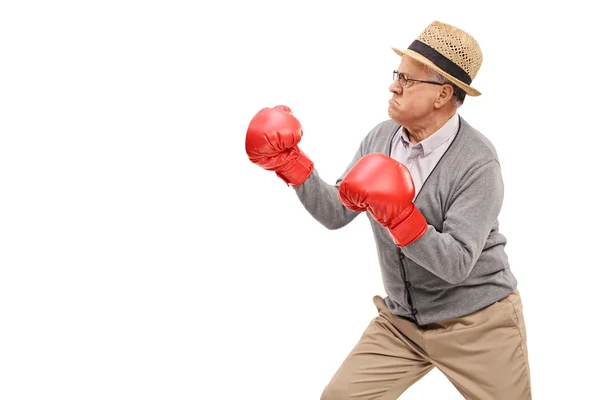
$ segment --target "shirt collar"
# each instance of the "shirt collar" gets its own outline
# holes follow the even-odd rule
[[[426,156],[450,139],[458,131],[459,123],[459,118],[458,113],[455,113],[440,129],[430,136],[413,146],[408,137],[404,126],[401,131],[401,138],[402,142],[405,147],[410,146],[421,147],[423,156]]]

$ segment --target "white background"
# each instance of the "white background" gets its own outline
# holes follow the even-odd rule
[[[591,399],[597,395],[598,334],[596,330],[598,298],[598,95],[597,14],[584,2],[530,2],[278,1],[117,1],[4,1],[0,7],[0,399],[316,399],[375,313],[372,296],[383,293],[372,235],[365,216],[339,231],[327,231],[306,212],[292,190],[273,174],[250,164],[244,150],[245,129],[258,109],[282,103],[290,106],[305,128],[301,145],[325,180],[333,184],[349,162],[365,134],[387,116],[388,85],[400,59],[390,47],[406,48],[433,19],[453,24],[474,35],[482,47],[485,62],[473,84],[484,95],[468,99],[459,113],[494,142],[501,160],[506,193],[499,226],[508,239],[507,252],[521,292],[527,326],[533,389],[535,399]],[[403,399],[461,399],[460,395],[436,369],[404,393]]]

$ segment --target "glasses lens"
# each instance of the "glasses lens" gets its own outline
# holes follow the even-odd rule
[[[407,84],[407,80],[406,75],[401,73],[402,74],[398,74],[398,76],[399,84],[403,87],[405,87]]]
[[[407,83],[407,80],[406,75],[405,75],[402,73],[398,73],[397,69],[396,71],[395,69],[393,72],[393,81],[394,81],[398,80],[399,84],[403,87],[405,87]]]

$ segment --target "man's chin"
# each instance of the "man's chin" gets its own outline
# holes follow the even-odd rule
[[[394,118],[392,117],[397,113],[395,113],[391,104],[389,105],[388,106],[388,114],[390,118]]]
[[[399,119],[400,117],[400,116],[397,109],[396,111],[391,105],[388,108],[388,115],[391,119],[395,121]]]

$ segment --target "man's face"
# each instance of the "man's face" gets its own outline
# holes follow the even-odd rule
[[[401,125],[411,127],[412,124],[426,119],[434,110],[434,103],[439,94],[441,86],[427,83],[408,81],[406,87],[402,87],[397,79],[390,85],[389,89],[392,94],[388,107],[388,113],[391,119]],[[397,70],[399,74],[405,74],[407,78],[422,80],[430,80],[429,69],[423,64],[407,56],[404,56]]]

